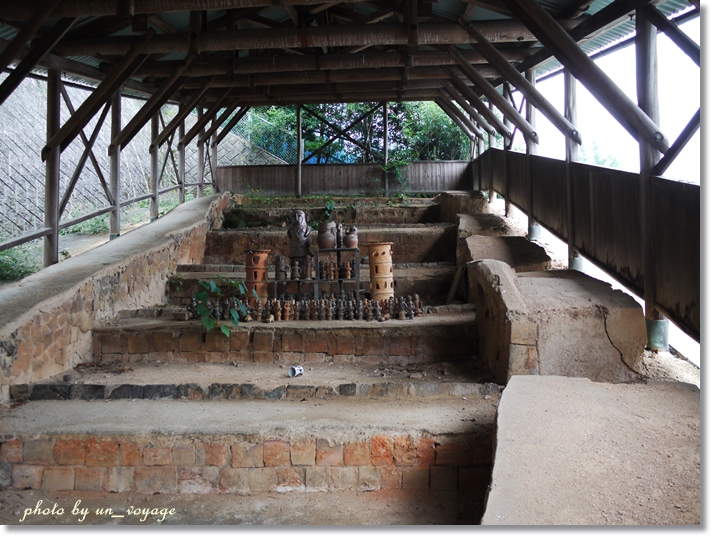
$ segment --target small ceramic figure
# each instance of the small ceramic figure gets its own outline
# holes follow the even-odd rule
[[[275,280],[288,280],[288,264],[286,256],[280,254],[274,256],[273,260],[275,267]]]
[[[301,276],[301,268],[299,262],[295,258],[292,263],[291,276],[291,280],[299,280]]]
[[[343,240],[344,236],[343,231],[343,226],[340,222],[336,227],[336,247],[339,248],[343,248]]]

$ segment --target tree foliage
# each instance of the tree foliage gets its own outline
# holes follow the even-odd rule
[[[308,105],[308,108],[328,121],[332,126],[326,124],[306,111],[302,110],[302,123],[304,146],[304,156],[311,164],[382,162],[384,125],[382,107],[377,103],[335,104]],[[402,102],[389,104],[389,137],[388,141],[389,159],[405,161],[434,160],[459,160],[469,158],[470,140],[434,102]],[[252,112],[261,116],[266,121],[254,123],[258,129],[251,133],[251,141],[259,145],[261,139],[273,139],[268,130],[296,133],[297,119],[295,106],[256,107]],[[363,119],[355,123],[347,132],[351,140],[338,136],[334,127],[344,129],[365,115]],[[331,144],[324,146],[331,138],[336,138]]]

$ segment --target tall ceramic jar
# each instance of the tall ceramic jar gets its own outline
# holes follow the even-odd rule
[[[264,305],[268,299],[268,286],[267,275],[270,249],[264,249],[262,250],[251,250],[246,252],[246,278],[245,282],[248,294],[248,298],[251,304],[255,303],[254,290],[261,301]]]
[[[366,245],[368,252],[370,275],[370,281],[371,299],[381,301],[394,296],[395,285],[393,275],[392,250],[393,242],[383,242],[381,243],[372,243]]]
[[[319,249],[327,249],[336,247],[336,223],[332,221],[330,222],[320,222],[318,225],[317,245]]]

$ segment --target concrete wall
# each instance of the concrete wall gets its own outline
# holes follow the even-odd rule
[[[641,254],[639,175],[580,163],[573,163],[574,244],[581,253],[641,296],[644,282]],[[686,332],[699,341],[700,335],[700,186],[656,178],[652,182],[652,207],[656,226],[652,231],[655,257],[656,305],[672,320]],[[488,150],[481,158],[483,184],[488,187],[490,178],[496,191],[503,195],[508,191],[512,203],[525,211],[529,210],[528,187],[531,174],[534,190],[533,214],[535,219],[565,241],[569,238],[566,189],[566,165],[564,161],[509,152],[507,163],[502,150]]]
[[[3,400],[8,401],[10,384],[35,383],[69,370],[80,363],[92,361],[92,329],[97,321],[113,317],[118,311],[155,305],[165,300],[167,278],[178,264],[202,263],[205,239],[210,223],[220,219],[222,211],[232,201],[228,195],[212,199],[205,198],[184,204],[162,218],[91,251],[39,272],[0,292],[0,300],[4,305],[4,311],[0,318],[0,385]]]
[[[324,194],[341,195],[382,194],[384,186],[384,173],[379,164],[349,164],[345,165],[303,165],[302,170],[302,195]],[[472,190],[472,170],[471,163],[467,161],[449,161],[447,162],[417,162],[409,164],[403,172],[403,177],[407,179],[407,184],[403,187],[396,181],[394,173],[390,172],[389,187],[391,191],[438,192],[449,190]],[[219,190],[242,193],[255,189],[264,195],[294,195],[296,191],[296,174],[294,165],[280,166],[249,166],[217,167],[217,181]]]

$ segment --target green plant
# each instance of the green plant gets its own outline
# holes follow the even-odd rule
[[[212,280],[207,281],[203,280],[199,280],[199,284],[202,288],[195,292],[194,297],[197,303],[197,312],[203,326],[209,331],[216,327],[218,321],[208,306],[210,298],[221,298],[223,294],[218,285]],[[247,295],[247,289],[245,283],[223,278],[219,278],[223,281],[228,283],[234,287],[243,295]],[[234,326],[238,326],[239,320],[238,310],[232,306],[229,310],[230,323]],[[229,326],[222,324],[219,328],[224,335],[229,337],[230,331]],[[246,312],[244,305],[240,303],[238,307],[244,316]],[[254,297],[258,298],[256,291],[253,290]]]
[[[380,167],[382,171],[387,172],[393,176],[401,189],[405,189],[409,185],[410,181],[404,174],[404,172],[408,164],[407,161],[393,159],[386,164]]]
[[[327,198],[325,202],[325,211],[323,217],[323,222],[329,222],[333,220],[333,212],[336,206],[335,201],[331,198]]]
[[[0,280],[7,281],[11,281],[21,279],[37,272],[40,268],[38,260],[34,250],[31,246],[18,246],[13,248],[0,252]],[[0,237],[0,242],[4,241],[1,235]]]
[[[167,281],[169,288],[176,292],[180,291],[182,289],[184,282],[182,275],[178,274],[174,274],[169,277]]]
[[[93,235],[109,233],[108,216],[102,215],[103,216],[98,216],[64,229],[60,231],[60,235],[75,234],[80,234]]]

